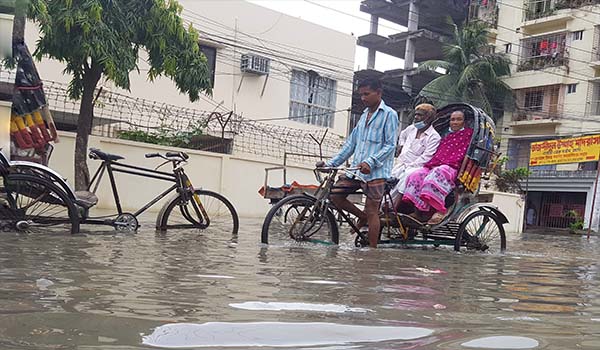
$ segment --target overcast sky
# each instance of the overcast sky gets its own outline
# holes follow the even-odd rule
[[[370,19],[370,15],[360,11],[360,0],[250,0],[250,2],[311,22],[348,34],[352,34],[356,37],[369,33]],[[393,69],[402,68],[403,64],[402,60],[378,52],[376,59],[376,69],[382,71]],[[380,19],[378,33],[385,36],[405,30],[405,29],[393,23]],[[359,46],[356,47],[355,70],[366,68],[367,58],[367,49]]]

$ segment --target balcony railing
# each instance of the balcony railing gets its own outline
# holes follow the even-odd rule
[[[553,109],[549,110],[544,110],[542,109],[538,110],[534,110],[523,108],[518,108],[513,112],[512,121],[516,122],[521,121],[534,121],[538,120],[542,121],[545,120],[549,120],[560,119],[562,115],[562,111]]]
[[[600,0],[530,0],[525,2],[524,20],[527,21],[552,16],[559,10],[571,8],[577,8],[590,5],[595,5],[600,4]]]
[[[555,2],[554,9],[557,10],[569,8],[577,8],[585,6],[592,5],[600,4],[600,0],[555,0]]]
[[[561,53],[557,53],[550,55],[545,55],[528,57],[520,60],[516,71],[523,71],[536,70],[543,69],[548,67],[567,66],[568,64],[568,58]]]

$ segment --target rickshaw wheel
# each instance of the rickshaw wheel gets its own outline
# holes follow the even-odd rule
[[[455,239],[454,251],[459,251],[462,246],[466,247],[469,250],[490,251],[497,251],[498,247],[503,252],[506,248],[506,238],[504,228],[495,214],[489,211],[483,210],[479,210],[467,216],[460,226]]]

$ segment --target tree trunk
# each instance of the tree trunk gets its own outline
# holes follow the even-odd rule
[[[87,164],[87,152],[89,136],[92,129],[94,101],[94,94],[96,86],[102,75],[102,68],[93,62],[91,68],[86,70],[83,79],[83,92],[80,107],[77,130],[74,159],[75,187],[76,190],[87,190],[90,178],[89,171]]]

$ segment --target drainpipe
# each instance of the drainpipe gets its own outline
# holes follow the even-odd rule
[[[373,47],[368,49],[368,54],[367,69],[374,69],[375,65],[376,51]],[[378,30],[378,23],[379,17],[374,15],[371,15],[370,26],[370,34],[377,34]]]
[[[416,50],[415,43],[416,39],[412,38],[408,38],[405,49],[404,68],[403,83],[402,81],[403,88],[408,94],[412,94],[412,81],[411,77],[407,74],[409,70],[412,70],[414,65],[415,51]],[[418,29],[419,15],[419,9],[416,3],[416,0],[412,0],[409,5],[408,24],[408,33],[414,32]]]

